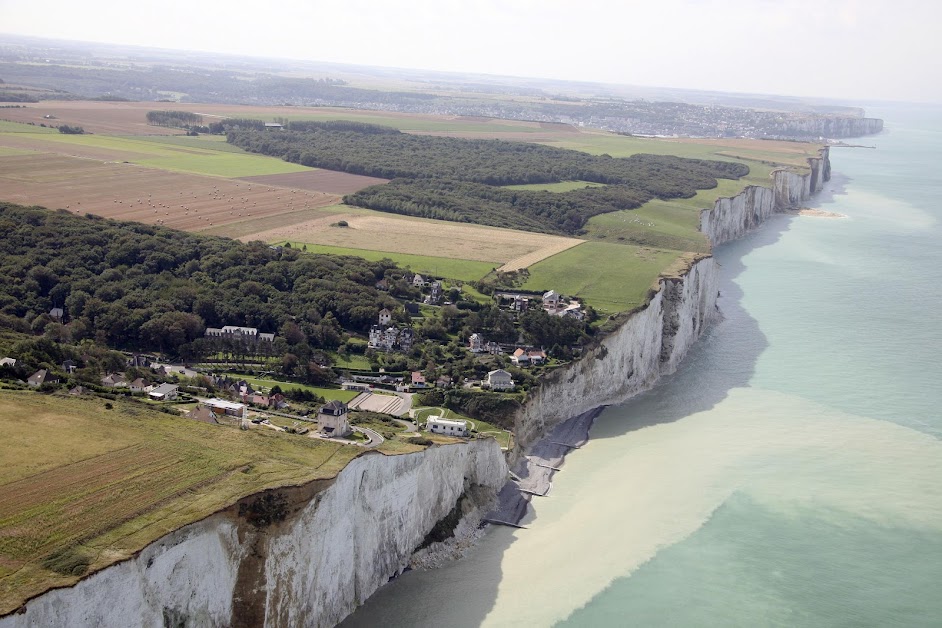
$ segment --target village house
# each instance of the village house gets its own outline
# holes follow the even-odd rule
[[[423,374],[419,371],[415,371],[411,373],[411,384],[413,388],[426,388],[427,384],[426,380]]]
[[[435,388],[450,388],[453,384],[452,379],[446,376],[440,376],[435,383]]]
[[[178,397],[179,386],[175,384],[164,383],[158,386],[149,392],[148,393],[149,398],[156,401],[169,401],[174,400]]]
[[[150,382],[143,378],[138,378],[130,383],[129,388],[132,393],[137,393],[146,392],[152,388]]]
[[[431,416],[427,419],[426,426],[427,431],[434,433],[452,436],[468,436],[467,422],[462,420],[449,420],[437,415]]]
[[[28,378],[27,383],[30,387],[37,387],[48,383],[55,384],[59,383],[59,379],[54,377],[45,369],[40,369],[33,374]]]
[[[375,283],[375,289],[383,291],[389,291],[389,284],[387,279],[383,278]]]
[[[543,308],[549,312],[554,313],[560,305],[561,297],[555,290],[550,290],[542,295]]]
[[[523,296],[523,295],[518,294],[514,296],[514,298],[511,307],[512,310],[519,313],[524,313],[528,310],[529,306],[529,298]]]
[[[384,308],[379,312],[378,321],[379,325],[389,325],[392,319],[392,313],[388,308]]]
[[[227,417],[231,419],[242,419],[246,417],[247,413],[247,408],[244,404],[232,402],[216,398],[204,400],[200,405],[209,409],[216,415],[217,419]]]
[[[555,313],[555,315],[563,317],[570,317],[579,320],[583,320],[584,314],[581,304],[577,301],[571,301],[569,304],[559,308]]]
[[[484,343],[485,345],[484,337],[480,334],[474,332],[469,339],[469,348],[472,353],[480,353],[484,352]]]
[[[412,283],[414,287],[422,287],[426,286],[428,282],[427,282],[423,276],[419,274],[415,274]]]
[[[511,356],[511,360],[514,365],[518,366],[539,365],[544,363],[546,359],[546,355],[544,351],[540,350],[528,350],[521,348],[517,348]]]
[[[100,380],[100,382],[103,387],[118,388],[128,387],[128,383],[125,377],[122,373],[109,373]]]
[[[501,369],[496,369],[488,373],[485,385],[492,390],[513,390],[515,386],[511,374],[505,370]]]
[[[127,358],[127,366],[132,367],[143,368],[150,367],[151,363],[150,359],[145,356],[138,354],[133,354]]]
[[[17,360],[13,358],[7,357],[3,357],[5,358],[0,359],[0,367],[5,366],[15,367]]]
[[[397,347],[403,352],[408,352],[412,349],[414,337],[412,329],[408,328],[398,329],[392,326],[385,328],[380,325],[375,325],[370,328],[368,346],[371,348],[382,349],[387,351],[391,351]]]
[[[210,407],[203,405],[199,405],[186,414],[187,418],[189,418],[211,424],[220,424],[216,414]]]
[[[68,359],[62,362],[62,369],[65,373],[70,374],[74,373],[77,369],[77,366],[73,360]]]
[[[441,283],[438,281],[433,281],[430,285],[430,294],[426,298],[424,303],[432,305],[437,305],[441,300],[443,292]]]
[[[350,435],[352,432],[348,422],[348,409],[345,403],[335,400],[326,403],[319,411],[317,418],[319,431],[325,436],[329,438],[336,437],[342,438]]]

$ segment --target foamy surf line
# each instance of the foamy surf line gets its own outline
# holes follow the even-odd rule
[[[511,478],[502,488],[498,495],[498,506],[483,519],[489,523],[517,526],[526,514],[531,500],[533,496],[546,496],[552,488],[552,478],[561,468],[568,453],[586,444],[589,439],[589,432],[595,420],[606,406],[600,406],[594,409],[571,418],[559,424],[545,436],[532,445],[528,451],[511,471]]]

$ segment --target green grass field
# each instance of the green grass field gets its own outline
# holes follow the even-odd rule
[[[624,136],[599,132],[587,132],[564,137],[559,140],[545,143],[565,148],[580,150],[594,154],[608,154],[614,157],[626,157],[634,154],[643,153],[705,159],[714,159],[727,161],[764,162],[807,168],[806,158],[816,156],[819,145],[810,143],[792,142],[769,142],[755,141],[746,146],[739,140],[692,141]]]
[[[43,127],[0,119],[0,133],[24,133],[47,134],[58,134],[58,130],[50,127]],[[0,116],[2,116],[2,111],[0,111]]]
[[[265,378],[261,378],[245,374],[231,373],[230,376],[234,378],[242,379],[256,387],[262,387],[267,390],[276,385],[280,386],[282,390],[298,389],[310,392],[323,397],[328,400],[338,400],[346,403],[353,399],[358,393],[353,391],[329,388],[316,387],[308,385]]]
[[[334,353],[330,356],[334,361],[334,366],[341,369],[364,370],[370,370],[370,363],[368,359],[361,355],[348,354],[342,355]]]
[[[318,440],[293,437],[265,429],[238,430],[161,413],[131,402],[112,401],[114,409],[106,409],[104,400],[0,390],[0,425],[7,445],[3,449],[3,472],[0,491],[0,615],[14,611],[26,599],[52,587],[73,585],[82,571],[76,564],[93,571],[128,557],[159,537],[261,490],[335,476],[362,449]]]
[[[582,181],[563,181],[556,183],[534,184],[526,184],[502,186],[507,189],[538,191],[564,192],[591,187],[602,187],[604,184]]]
[[[0,157],[7,156],[13,156],[34,154],[37,152],[32,150],[0,146]]]
[[[408,268],[417,273],[466,281],[479,280],[501,264],[497,262],[485,262],[380,251],[329,246],[291,241],[292,248],[300,249],[307,245],[307,252],[357,256],[373,261],[384,259],[390,259],[401,267]],[[284,244],[283,240],[274,244]]]
[[[36,141],[36,151],[55,150],[55,144],[73,145],[78,153],[84,147],[94,149],[99,158],[103,150],[114,161],[123,161],[173,171],[232,178],[260,175],[279,174],[312,170],[303,166],[286,162],[275,158],[221,149],[218,142],[207,140],[201,145],[189,145],[157,140],[152,137],[142,138],[99,135],[66,135],[55,133],[36,133],[31,135]],[[23,132],[17,132],[17,136],[22,137]]]
[[[160,136],[120,136],[126,139],[131,139],[175,146],[180,146],[208,150],[246,155],[251,154],[238,147],[228,143],[224,135],[211,135],[189,136],[184,135]]]
[[[529,278],[523,286],[526,290],[542,291],[553,289],[566,296],[575,296],[583,300],[601,313],[611,314],[630,309],[643,303],[647,292],[653,285],[660,273],[679,257],[679,251],[601,242],[588,242],[542,261],[529,268]]]

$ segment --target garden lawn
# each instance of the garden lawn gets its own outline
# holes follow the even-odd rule
[[[281,381],[273,379],[262,378],[238,373],[230,373],[229,375],[234,378],[241,379],[257,387],[263,387],[269,389],[277,384],[284,391],[292,389],[297,389],[310,392],[325,398],[327,400],[337,400],[347,403],[359,394],[357,391],[353,391],[338,389],[317,387],[288,381]]]

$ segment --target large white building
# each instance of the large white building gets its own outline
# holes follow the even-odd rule
[[[229,325],[221,328],[215,328],[207,327],[204,333],[205,338],[221,341],[228,341],[239,346],[252,349],[256,349],[263,345],[269,345],[274,341],[275,334],[271,333],[260,333],[257,328],[249,327],[233,326]]]
[[[452,436],[468,436],[467,422],[462,420],[450,420],[437,416],[431,416],[427,419],[426,428],[430,432]]]

